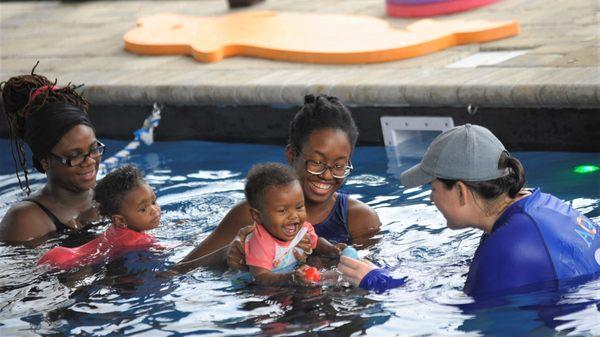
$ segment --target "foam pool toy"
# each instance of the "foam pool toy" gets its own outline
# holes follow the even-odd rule
[[[346,256],[353,259],[359,259],[358,253],[357,250],[352,247],[348,246],[342,252],[342,256]]]
[[[42,256],[38,262],[38,265],[47,265],[52,269],[67,270],[83,266],[96,264],[103,261],[109,261],[123,255],[128,252],[136,250],[148,249],[152,247],[161,248],[152,235],[114,226],[110,226],[105,232],[98,237],[83,245],[73,248],[69,248],[61,246],[55,247]]]
[[[313,282],[317,282],[321,280],[320,274],[317,269],[316,267],[308,267],[304,269],[305,278],[310,281]]]
[[[399,17],[428,17],[454,13],[466,11],[491,4],[501,0],[424,0],[420,1],[416,0],[387,0],[386,5],[387,14],[390,16]]]
[[[249,11],[212,17],[196,17],[173,14],[159,14],[138,19],[137,27],[124,34],[125,49],[131,52],[144,55],[191,55],[197,60],[203,62],[216,62],[228,57],[241,55],[297,62],[336,64],[369,63],[392,61],[414,57],[445,49],[457,45],[490,41],[518,35],[520,25],[515,21],[457,20],[446,21],[422,20],[401,29],[392,28],[385,20],[379,18],[353,15],[318,14],[264,11]]]

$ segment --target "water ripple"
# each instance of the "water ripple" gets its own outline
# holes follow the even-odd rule
[[[382,230],[373,246],[359,251],[360,256],[391,269],[395,277],[407,277],[407,285],[380,295],[366,292],[335,280],[320,287],[270,287],[242,286],[232,283],[230,273],[200,269],[167,280],[155,274],[182,258],[212,231],[231,207],[243,199],[243,176],[256,161],[282,161],[283,148],[269,145],[225,144],[206,142],[158,142],[144,152],[133,154],[129,162],[140,167],[156,192],[164,213],[161,226],[151,232],[169,248],[162,252],[138,253],[102,266],[63,273],[47,273],[35,265],[41,254],[57,244],[82,244],[104,230],[105,226],[92,229],[77,237],[57,236],[35,249],[18,246],[0,245],[0,336],[47,336],[66,335],[89,336],[352,336],[498,336],[582,336],[599,335],[600,280],[566,286],[560,290],[546,290],[504,298],[490,303],[482,303],[464,294],[462,289],[472,256],[482,235],[476,230],[453,231],[448,229],[443,218],[431,203],[427,186],[403,189],[394,175],[398,171],[379,148],[357,149],[353,162],[355,169],[343,189],[376,210],[382,222]],[[551,155],[522,157],[532,184],[541,185],[596,221],[600,220],[600,195],[591,186],[598,181],[591,177],[578,177],[570,185],[548,173],[585,160],[586,154],[560,154],[554,162]],[[0,167],[0,217],[13,202],[23,197],[11,167]],[[39,189],[45,180],[40,173],[31,176],[33,189]],[[109,149],[120,149],[121,142],[109,141]],[[557,166],[536,164],[541,158]],[[199,155],[181,156],[183,150]],[[575,183],[578,191],[570,190]]]

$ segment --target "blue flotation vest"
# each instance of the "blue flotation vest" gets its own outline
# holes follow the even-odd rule
[[[524,288],[537,284],[552,282],[559,286],[559,281],[580,277],[600,274],[600,226],[589,219],[573,208],[552,195],[541,193],[540,189],[535,189],[531,195],[512,204],[495,223],[491,233],[484,234],[472,260],[464,290],[467,294],[475,295],[492,293],[510,289]]]

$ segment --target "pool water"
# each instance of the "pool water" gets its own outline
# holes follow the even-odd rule
[[[156,192],[164,213],[161,226],[151,232],[169,248],[163,252],[137,252],[100,267],[68,273],[46,273],[36,267],[36,260],[55,244],[78,245],[106,229],[102,225],[77,236],[54,238],[36,249],[0,244],[0,336],[310,336],[534,336],[600,336],[600,280],[566,284],[560,289],[543,289],[533,293],[507,296],[487,302],[476,302],[461,292],[471,258],[481,235],[475,230],[451,231],[429,200],[428,188],[402,189],[396,173],[415,163],[416,157],[395,159],[384,147],[359,147],[352,161],[356,169],[348,179],[344,189],[376,210],[384,224],[376,244],[359,252],[361,256],[394,270],[393,275],[408,276],[407,286],[379,295],[337,284],[310,288],[292,287],[242,287],[232,284],[229,274],[203,269],[171,278],[158,277],[156,273],[178,261],[211,232],[230,208],[243,199],[244,176],[254,162],[284,161],[283,146],[182,141],[160,142],[134,152],[126,162],[137,165]],[[596,222],[600,221],[600,177],[599,173],[575,174],[571,170],[579,164],[600,164],[598,153],[561,153],[523,152],[513,154],[521,159],[528,173],[528,186],[539,186],[569,203]],[[3,150],[0,159],[0,216],[4,215],[11,203],[23,197],[18,188],[10,153]],[[109,156],[126,145],[124,141],[107,141]],[[31,177],[34,191],[43,185],[43,175],[36,174]],[[2,139],[0,149],[8,149],[8,140]]]

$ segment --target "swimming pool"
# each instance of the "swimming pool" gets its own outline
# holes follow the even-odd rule
[[[347,181],[344,189],[376,209],[383,223],[380,242],[359,254],[383,265],[395,268],[394,275],[409,275],[408,285],[379,296],[337,284],[315,288],[243,288],[233,285],[226,274],[203,269],[170,279],[156,277],[154,272],[181,259],[216,226],[228,209],[243,198],[244,175],[253,163],[284,160],[282,146],[182,141],[160,142],[134,153],[128,161],[140,167],[158,195],[164,213],[162,225],[152,233],[171,248],[162,253],[133,254],[102,267],[71,274],[44,274],[34,265],[47,248],[56,244],[79,244],[82,239],[65,237],[54,239],[38,250],[0,245],[0,336],[54,336],[59,335],[94,336],[345,336],[365,334],[369,336],[503,336],[600,335],[600,280],[566,286],[560,290],[544,290],[524,295],[514,295],[489,303],[476,303],[461,292],[470,260],[481,236],[475,230],[452,231],[445,228],[443,219],[428,200],[429,190],[419,188],[403,190],[395,176],[400,168],[416,163],[417,158],[407,158],[400,162],[388,158],[384,147],[358,147],[353,162],[356,169]],[[542,186],[542,190],[567,201],[596,222],[600,221],[600,177],[599,173],[575,174],[571,168],[581,164],[600,164],[597,153],[522,152],[514,154],[522,160],[528,174],[528,186]],[[2,138],[0,145],[0,216],[5,213],[10,203],[21,198],[6,140]],[[127,142],[107,141],[109,155],[124,146]],[[41,187],[43,175],[33,175],[33,189]],[[87,231],[89,237],[105,229],[101,227]]]

